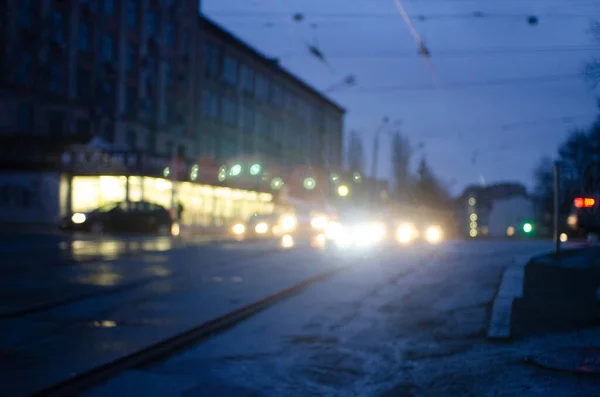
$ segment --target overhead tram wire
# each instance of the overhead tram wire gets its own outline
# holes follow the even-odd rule
[[[505,78],[484,80],[440,83],[440,85],[416,84],[378,86],[370,87],[358,87],[351,90],[345,91],[345,94],[356,93],[356,94],[375,93],[390,93],[406,91],[433,91],[443,89],[449,89],[447,90],[457,89],[494,86],[505,86],[517,84],[548,83],[557,82],[570,79],[581,78],[581,74],[561,74],[557,75],[552,75],[528,77]]]

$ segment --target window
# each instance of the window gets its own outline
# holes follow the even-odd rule
[[[237,63],[236,59],[230,56],[224,57],[223,67],[222,80],[226,83],[230,85],[235,85],[237,81]]]
[[[92,79],[92,74],[90,70],[82,67],[78,67],[76,77],[76,96],[78,100],[85,101],[90,99],[91,95],[91,91],[90,86]]]
[[[172,141],[166,141],[164,144],[165,154],[168,156],[172,156],[173,152],[173,148],[174,146]]]
[[[268,119],[262,112],[257,112],[256,115],[256,126],[258,133],[259,136],[263,139],[265,139],[269,134],[269,129],[270,127]]]
[[[207,119],[212,120],[217,120],[219,113],[219,104],[218,97],[211,91],[206,89],[203,91],[202,104],[202,116]]]
[[[85,20],[80,20],[78,32],[78,49],[82,51],[89,51],[90,49],[91,35],[91,31],[90,26]]]
[[[135,28],[137,26],[138,12],[138,0],[127,0],[126,7],[126,21],[127,27],[131,28]]]
[[[64,43],[65,40],[64,35],[65,20],[64,13],[59,10],[53,9],[50,14],[51,26],[51,37],[54,42],[59,43]]]
[[[130,149],[136,149],[137,147],[137,133],[135,130],[129,129],[126,132],[126,143]]]
[[[134,69],[137,58],[137,49],[134,43],[129,42],[127,43],[126,54],[126,63],[125,67],[128,72],[133,70]]]
[[[254,72],[250,67],[243,65],[242,65],[240,73],[241,75],[241,82],[242,90],[247,93],[253,93],[254,91]]]
[[[18,67],[17,71],[16,76],[17,83],[25,85],[29,84],[31,81],[31,74],[30,76],[31,68],[32,56],[30,52],[25,51],[21,51],[19,55]]]
[[[211,44],[206,44],[204,51],[204,72],[206,77],[211,78],[217,78],[219,75],[219,61],[220,56],[219,49],[215,45]]]
[[[48,80],[48,89],[52,92],[57,93],[61,92],[62,88],[62,70],[59,63],[55,62],[51,62],[48,66],[49,77]]]
[[[33,0],[19,0],[18,4],[19,4],[18,18],[19,22],[19,26],[22,28],[29,29],[33,27],[34,21],[34,10],[36,9],[33,3]]]
[[[264,75],[258,74],[256,76],[256,98],[261,101],[265,101],[268,99],[269,89],[269,84],[268,80]]]
[[[115,129],[113,124],[111,123],[106,123],[103,130],[103,135],[105,139],[109,142],[114,142],[115,136]]]
[[[17,124],[18,132],[30,134],[33,133],[34,121],[34,110],[32,105],[28,103],[23,103],[18,106],[17,113]]]
[[[221,119],[223,123],[230,125],[235,125],[237,122],[237,103],[226,97],[221,97]]]
[[[48,112],[47,126],[49,134],[55,136],[63,134],[64,130],[64,126],[65,116],[64,112],[55,110],[52,110]]]
[[[102,53],[103,59],[104,61],[109,62],[113,60],[114,58],[114,40],[112,36],[108,34],[105,34],[103,38],[102,47]]]
[[[147,37],[150,38],[156,37],[158,24],[158,20],[157,15],[155,11],[148,11],[146,19],[148,20],[146,21],[147,27]]]
[[[166,35],[165,33],[166,41],[166,45],[169,47],[174,47],[175,41],[175,27],[173,23],[169,22],[166,27]]]
[[[84,118],[78,118],[76,122],[76,133],[79,134],[89,134],[91,130],[91,124],[89,120]]]
[[[106,111],[109,112],[114,109],[114,102],[115,98],[114,87],[112,83],[106,81],[101,83],[99,89],[100,89],[99,102],[100,106]]]
[[[270,88],[271,88],[270,93],[270,104],[277,108],[281,107],[283,103],[283,97],[282,88],[278,85],[274,83],[273,83]]]
[[[254,110],[250,107],[246,105],[244,105],[242,109],[242,125],[245,130],[250,131],[254,131],[255,115]]]
[[[286,91],[284,95],[285,107],[288,111],[293,111],[297,108],[296,107],[297,100],[294,94],[290,91]]]
[[[115,9],[115,5],[114,0],[104,0],[104,14],[108,16],[112,16],[114,13]]]
[[[137,112],[137,108],[138,92],[137,87],[132,87],[130,86],[126,88],[126,108],[125,110],[127,115],[134,117],[136,116]]]
[[[171,64],[167,63],[166,65],[165,63],[165,83],[168,88],[171,88],[173,85],[173,68]]]
[[[190,53],[191,42],[189,29],[185,29],[182,34],[182,40],[181,44],[183,55],[189,55]]]

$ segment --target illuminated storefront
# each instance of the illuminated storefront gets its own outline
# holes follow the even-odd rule
[[[221,226],[233,220],[246,219],[255,213],[269,213],[274,210],[273,197],[270,193],[262,193],[226,187],[218,187],[183,181],[172,181],[162,178],[135,176],[117,176],[101,175],[99,176],[73,176],[72,183],[71,199],[73,212],[87,212],[111,202],[130,200],[135,201],[143,200],[161,205],[168,209],[176,208],[180,203],[183,208],[181,223],[185,225]]]

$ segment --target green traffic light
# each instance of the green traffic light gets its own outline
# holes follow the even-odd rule
[[[523,231],[526,233],[530,233],[533,229],[533,227],[531,223],[525,223],[523,226]]]

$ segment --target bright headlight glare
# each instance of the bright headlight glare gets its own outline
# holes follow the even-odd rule
[[[71,217],[73,223],[78,224],[84,223],[86,220],[86,215],[82,213],[76,213],[72,215],[72,219]]]
[[[325,230],[325,234],[326,238],[330,240],[334,240],[338,238],[343,232],[343,228],[341,224],[336,222],[329,222],[326,227]]]
[[[255,226],[255,232],[258,234],[263,234],[267,233],[268,229],[269,228],[267,223],[263,222],[259,223]]]
[[[426,234],[427,241],[431,243],[435,243],[439,242],[442,238],[442,231],[440,227],[438,226],[432,226],[427,229]]]
[[[280,220],[280,224],[283,231],[292,231],[296,227],[297,221],[295,216],[291,215],[284,215]]]
[[[400,225],[397,230],[397,239],[399,242],[404,244],[409,242],[414,239],[415,235],[415,229],[413,225],[406,223],[401,225]]]
[[[233,233],[237,235],[241,235],[244,234],[245,230],[245,226],[243,224],[239,223],[237,224],[235,224],[232,228]]]
[[[326,216],[318,216],[311,219],[311,226],[316,229],[320,230],[324,230],[327,226],[328,221]]]

